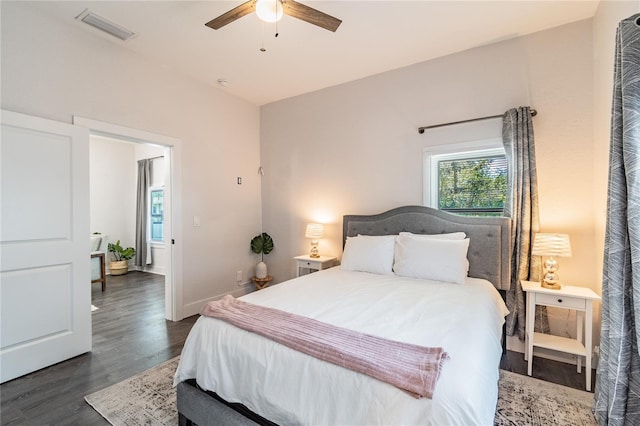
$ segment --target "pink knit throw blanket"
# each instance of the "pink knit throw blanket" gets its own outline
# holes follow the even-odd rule
[[[441,347],[425,347],[393,341],[335,326],[312,319],[275,309],[244,302],[227,295],[220,300],[207,303],[201,312],[202,315],[219,319],[251,332],[259,334],[283,345],[317,358],[389,383],[418,398],[423,397],[432,398],[441,369],[448,356]]]

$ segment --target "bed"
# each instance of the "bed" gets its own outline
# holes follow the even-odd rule
[[[432,398],[417,398],[398,388],[364,374],[357,373],[302,353],[214,318],[200,317],[187,338],[174,379],[177,389],[180,424],[214,425],[279,424],[492,424],[497,400],[498,367],[504,347],[503,324],[507,309],[499,292],[510,288],[510,224],[507,218],[462,217],[421,206],[404,206],[376,215],[348,215],[343,218],[344,251],[342,265],[294,279],[242,297],[242,301],[276,309],[381,338],[423,346],[444,348],[449,356],[442,367]],[[425,253],[437,263],[424,271]],[[393,241],[391,269],[389,265],[389,240]],[[435,242],[433,235],[442,235],[446,240]],[[449,266],[449,258],[459,260]],[[463,251],[465,264],[459,259]]]

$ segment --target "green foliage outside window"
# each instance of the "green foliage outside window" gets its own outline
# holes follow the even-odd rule
[[[506,158],[501,156],[438,161],[438,209],[461,214],[474,215],[484,215],[501,216],[506,198],[508,179],[508,170]]]

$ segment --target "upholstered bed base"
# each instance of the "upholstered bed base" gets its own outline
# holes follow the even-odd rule
[[[198,387],[194,379],[179,383],[177,387],[177,404],[179,415],[179,425],[182,426],[218,426],[222,425],[229,426],[261,425],[268,426],[276,425],[254,413],[243,405],[236,403],[232,404],[225,401],[216,394],[212,392],[208,392],[203,390]]]

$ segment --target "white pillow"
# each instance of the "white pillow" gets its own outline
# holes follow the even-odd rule
[[[394,271],[396,275],[415,278],[428,279],[459,284],[463,284],[467,275],[467,253],[470,239],[456,240],[423,238],[407,235],[399,235],[396,241]]]
[[[343,253],[341,264],[341,269],[345,270],[369,272],[379,274],[393,274],[393,268],[394,252],[396,235],[374,236],[359,235],[356,237],[347,237]]]
[[[463,232],[444,233],[438,234],[416,234],[408,232],[400,232],[399,235],[406,235],[425,238],[439,239],[462,240],[466,238],[466,234]]]
[[[462,240],[466,238],[466,233],[460,231],[460,232],[447,233],[437,234],[415,234],[408,232],[400,232],[399,235],[406,236],[412,236],[418,238],[425,238],[445,240]],[[469,269],[469,262],[465,257],[465,270],[468,275]],[[397,258],[397,253],[395,253],[395,257]]]

